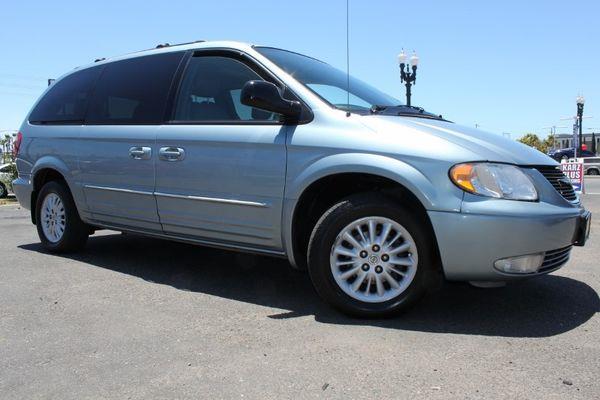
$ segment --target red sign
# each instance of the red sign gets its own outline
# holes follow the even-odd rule
[[[560,164],[560,167],[563,172],[570,180],[576,192],[583,192],[583,183],[584,171],[582,162],[565,162]]]

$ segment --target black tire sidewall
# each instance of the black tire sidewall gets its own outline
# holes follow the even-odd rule
[[[73,199],[69,191],[64,184],[54,181],[45,184],[42,188],[37,198],[36,207],[36,224],[39,237],[45,248],[52,252],[62,252],[74,250],[82,246],[87,239],[87,234],[85,234],[85,225],[80,219]],[[44,199],[51,193],[56,194],[60,198],[65,209],[65,230],[61,239],[57,242],[53,242],[47,239],[43,231],[41,217],[41,210]]]
[[[353,195],[335,205],[323,215],[315,227],[309,245],[309,272],[315,288],[320,296],[337,308],[352,315],[363,317],[380,317],[393,315],[407,308],[422,296],[426,290],[426,279],[431,269],[435,267],[433,243],[430,235],[425,228],[425,224],[417,217],[415,212],[383,196],[375,194]],[[370,303],[362,302],[351,297],[342,290],[335,281],[330,266],[330,254],[332,246],[337,236],[347,225],[360,218],[376,216],[392,219],[407,229],[415,242],[418,254],[417,271],[413,280],[407,289],[396,297],[385,302],[377,303]]]
[[[5,184],[1,182],[0,183],[0,198],[6,198],[8,195],[8,190]]]

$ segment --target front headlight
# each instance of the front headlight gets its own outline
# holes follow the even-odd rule
[[[465,163],[453,166],[450,170],[450,177],[454,184],[465,191],[476,194],[490,197],[517,200],[534,201],[538,199],[538,195],[532,181],[519,167],[512,165],[493,163]]]

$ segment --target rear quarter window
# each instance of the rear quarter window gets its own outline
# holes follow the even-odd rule
[[[87,106],[94,86],[102,70],[102,66],[98,66],[75,72],[65,77],[54,84],[37,104],[29,116],[30,123],[81,123],[84,119]]]
[[[141,57],[119,61],[107,64],[96,86],[86,118],[86,124],[155,124],[163,122],[168,96],[174,76],[184,52],[175,52]]]

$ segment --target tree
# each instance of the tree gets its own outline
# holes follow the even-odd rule
[[[543,144],[544,144],[546,148],[545,150],[546,152],[554,148],[555,142],[555,135],[551,133],[544,139]]]
[[[544,153],[548,150],[548,144],[547,140],[543,141],[534,133],[528,133],[521,137],[518,141],[529,146],[534,148]],[[551,145],[551,140],[550,143]]]

